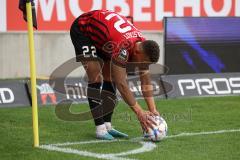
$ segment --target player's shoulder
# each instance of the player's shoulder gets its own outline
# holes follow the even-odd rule
[[[124,17],[125,18],[125,16],[123,16],[122,15],[114,11],[111,11],[111,10],[95,10],[95,13],[97,13],[106,17],[106,16],[110,16],[110,18],[112,18],[112,16],[114,16],[117,15],[121,17]],[[111,15],[111,16],[110,15]]]
[[[108,10],[91,10],[93,11],[86,12],[80,15],[80,17],[94,16],[98,16],[99,14],[103,14],[103,15],[109,12]]]
[[[96,10],[90,11],[95,13],[98,14],[107,15],[112,13],[116,13],[117,15],[117,13],[113,11],[107,10],[101,9],[103,10]]]

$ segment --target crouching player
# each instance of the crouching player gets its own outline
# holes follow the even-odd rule
[[[127,77],[126,65],[131,62],[144,63],[154,63],[158,62],[160,49],[157,43],[151,40],[145,40],[140,31],[130,22],[123,16],[111,11],[105,10],[96,10],[84,14],[78,17],[73,23],[71,27],[70,33],[73,45],[74,45],[77,61],[82,63],[86,71],[88,78],[88,99],[96,127],[96,137],[100,139],[112,140],[116,137],[128,137],[128,135],[117,130],[112,127],[111,121],[115,103],[109,106],[107,103],[102,102],[103,93],[109,93],[112,95],[116,95],[116,88],[118,89],[123,99],[131,108],[135,113],[143,129],[145,129],[151,126],[153,122],[146,117],[153,115],[159,115],[152,95],[153,86],[151,84],[150,74],[146,70],[139,73],[144,97],[149,111],[144,111],[137,102],[133,94],[130,90],[126,79]]]

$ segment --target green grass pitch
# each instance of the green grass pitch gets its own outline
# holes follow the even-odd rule
[[[165,118],[169,127],[168,135],[177,135],[185,132],[189,133],[210,132],[214,131],[240,129],[240,97],[221,97],[215,98],[195,98],[168,100],[156,100],[158,108]],[[240,160],[240,132],[229,132],[218,134],[202,134],[194,136],[182,136],[166,139],[161,142],[156,143],[156,147],[152,151],[136,154],[121,156],[120,159],[134,159],[145,160],[149,159],[154,160],[217,160]],[[32,131],[31,108],[27,107],[23,108],[7,109],[9,108],[0,109],[0,160],[11,160],[15,159],[20,160],[77,160],[84,159],[88,160],[96,158],[54,151],[49,151],[39,148],[32,148]],[[55,114],[54,107],[39,107],[39,121],[40,141],[41,145],[46,144],[50,144],[70,142],[90,141],[95,140],[95,130],[92,121],[80,122],[69,122],[58,119]],[[123,103],[119,103],[114,113],[113,124],[115,128],[127,133],[133,138],[142,136],[140,126],[135,116],[129,108]],[[106,143],[78,144],[67,146],[72,149],[97,153],[102,154],[118,153],[140,148],[142,144],[133,142],[129,140]],[[77,112],[89,109],[87,105],[83,104],[71,107],[72,112]],[[143,100],[140,102],[144,106]]]

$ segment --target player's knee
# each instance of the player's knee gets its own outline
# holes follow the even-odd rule
[[[93,73],[89,73],[88,76],[88,82],[91,83],[101,83],[102,81],[102,77],[100,73],[98,72],[91,72]]]

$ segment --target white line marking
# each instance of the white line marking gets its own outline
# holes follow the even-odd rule
[[[108,154],[104,154],[94,153],[86,151],[82,151],[70,148],[62,148],[52,145],[43,145],[41,146],[40,147],[40,148],[45,149],[49,151],[57,151],[59,152],[73,154],[83,156],[94,158],[110,160],[135,160],[133,159],[124,158],[120,157],[117,157],[113,155]]]
[[[85,151],[78,150],[70,148],[63,148],[62,146],[76,145],[83,144],[109,143],[116,142],[123,142],[128,140],[117,140],[111,141],[95,140],[91,140],[93,141],[74,142],[59,143],[55,144],[45,145],[41,145],[39,148],[45,149],[51,151],[56,151],[60,152],[74,154],[89,157],[97,158],[101,159],[118,160],[136,160],[134,159],[119,157],[122,156],[133,154],[137,154],[151,151],[155,148],[157,147],[156,144],[149,142],[131,141],[134,143],[138,143],[142,144],[142,147],[137,149],[130,150],[130,151],[112,154],[102,154]]]
[[[195,136],[204,135],[219,134],[227,133],[240,132],[240,129],[233,129],[231,130],[225,130],[213,131],[205,132],[191,133],[184,133],[184,132],[177,135],[174,135],[168,136],[165,138],[171,138],[180,137]]]
[[[230,130],[226,130],[210,131],[207,132],[207,131],[193,133],[189,133],[185,132],[175,135],[171,135],[166,137],[165,139],[175,138],[180,137],[197,136],[205,135],[218,134],[231,133],[236,132],[240,132],[240,129],[234,129]],[[137,137],[135,138],[134,138],[130,141],[140,141],[144,139],[143,137]]]
[[[142,147],[137,149],[132,150],[125,152],[118,153],[112,154],[104,154],[96,153],[85,151],[78,150],[70,148],[63,148],[60,146],[80,145],[87,144],[106,143],[119,142],[128,141],[126,140],[119,140],[109,141],[97,140],[78,142],[71,142],[61,143],[46,145],[42,145],[38,148],[40,148],[51,151],[55,151],[83,156],[101,159],[112,160],[133,160],[135,159],[124,158],[120,156],[125,156],[129,155],[142,153],[147,152],[149,152],[153,150],[157,147],[155,143],[148,142],[144,142],[142,137],[138,137],[130,140],[132,142],[138,143],[142,144]],[[171,135],[166,137],[167,139],[172,138],[182,137],[195,136],[207,135],[216,134],[231,133],[236,132],[240,132],[240,129],[233,129],[231,130],[225,130],[213,131],[205,132],[207,131],[192,133],[185,133],[185,132],[175,135]]]
[[[143,145],[142,147],[138,149],[125,152],[113,154],[115,156],[124,156],[128,155],[137,154],[147,152],[153,151],[152,150],[157,147],[156,144],[155,144],[151,142],[139,142]]]
[[[93,140],[91,141],[74,142],[70,142],[62,143],[52,144],[50,145],[59,146],[65,146],[74,145],[85,144],[100,143],[109,143],[121,141],[122,140],[114,140],[110,141],[100,140]]]

